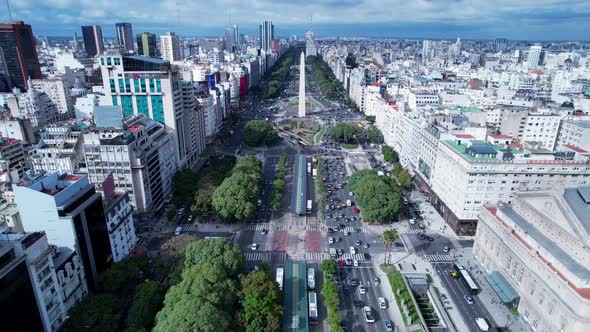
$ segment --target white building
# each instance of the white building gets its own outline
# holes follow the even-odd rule
[[[480,206],[494,204],[500,202],[511,203],[514,199],[514,193],[520,188],[543,189],[563,185],[585,185],[590,183],[590,160],[567,160],[567,158],[545,150],[540,152],[503,148],[457,135],[448,135],[440,140],[432,177],[433,205],[458,234],[474,234]]]
[[[87,94],[86,96],[77,98],[74,107],[75,112],[75,116],[77,120],[89,120],[93,118],[94,112],[94,108],[100,104],[100,99],[99,95],[95,94]]]
[[[11,115],[16,118],[28,119],[33,127],[42,127],[58,121],[59,117],[56,106],[51,100],[47,94],[43,93],[39,93],[34,89],[30,89],[25,93],[21,93],[20,90],[15,90],[14,93],[6,93],[0,94],[0,104],[7,105]]]
[[[545,114],[532,112],[527,115],[525,130],[523,137],[523,142],[535,142],[544,148],[552,151],[555,147],[562,116],[558,114]]]
[[[59,120],[63,120],[71,118],[74,116],[74,101],[70,89],[65,81],[60,78],[53,78],[51,79],[38,79],[32,80],[32,85],[38,92],[45,93],[56,106]]]
[[[133,220],[133,208],[130,201],[129,196],[126,192],[117,192],[109,190],[105,190],[103,199],[106,219],[111,247],[113,254],[113,261],[118,262],[129,256],[137,241]],[[111,173],[111,178],[106,181],[111,181],[111,188],[115,189]],[[103,188],[106,186],[103,183]]]
[[[129,118],[126,122],[127,129],[107,128],[99,128],[84,134],[84,150],[89,180],[100,190],[103,191],[102,185],[109,175],[113,175],[115,190],[128,193],[132,204],[140,214],[160,211],[164,206],[166,200],[172,197],[173,189],[172,178],[177,166],[174,161],[174,148],[172,135],[166,131],[163,125],[143,116]]]
[[[87,282],[81,260],[75,252],[62,247],[58,248],[49,244],[45,232],[17,233],[0,232],[0,256],[3,262],[8,263],[11,255],[13,260],[12,264],[3,264],[3,267],[11,266],[15,268],[17,264],[24,264],[26,273],[18,280],[12,280],[14,287],[22,286],[29,279],[36,305],[28,307],[22,315],[34,321],[40,320],[43,332],[59,331],[67,317],[69,310],[83,298],[88,292]],[[18,299],[12,298],[14,305],[22,301],[26,301],[27,287],[21,287]],[[12,292],[3,289],[3,296],[10,296]],[[0,280],[5,275],[4,271],[1,272]],[[10,315],[11,320],[18,318]],[[4,310],[4,314],[10,314]]]
[[[122,56],[118,54],[108,54],[100,57],[105,96],[112,105],[121,105],[124,119],[134,115],[142,114],[160,123],[165,124],[167,129],[174,135],[173,143],[176,154],[176,162],[178,167],[191,167],[195,165],[203,149],[204,143],[199,140],[206,128],[201,127],[195,112],[200,112],[194,99],[192,87],[182,83],[182,78],[177,67],[163,60],[141,56]]]
[[[178,61],[182,60],[180,52],[180,45],[179,41],[178,36],[176,36],[174,32],[167,32],[166,34],[160,37],[160,48],[162,59],[171,62]]]
[[[562,121],[561,126],[559,131],[558,142],[558,146],[570,145],[582,149],[586,151],[590,151],[590,121],[578,121],[570,119],[566,119]]]
[[[427,105],[435,107],[439,106],[441,104],[441,100],[440,96],[436,93],[431,91],[423,90],[412,90],[408,95],[408,107],[413,110],[417,109],[419,107],[427,106]]]
[[[74,173],[78,171],[80,164],[84,161],[83,148],[83,138],[80,131],[76,131],[69,127],[46,127],[42,133],[41,141],[28,153],[32,164],[33,170],[38,172],[42,171],[66,173]]]
[[[473,253],[488,274],[493,275],[514,294],[512,303],[533,331],[585,331],[590,330],[590,248],[590,187],[571,187],[564,189],[556,186],[553,190],[518,191],[510,205],[489,206],[481,209]]]
[[[542,50],[542,46],[538,45],[534,45],[529,48],[529,50],[527,58],[527,65],[529,69],[531,69],[538,68]]]
[[[25,145],[34,144],[36,140],[31,123],[30,119],[23,119],[14,117],[8,112],[0,113],[0,137],[4,137],[16,139],[20,140]]]

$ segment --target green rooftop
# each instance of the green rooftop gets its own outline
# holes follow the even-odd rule
[[[461,111],[471,113],[479,113],[483,110],[477,107],[471,106],[469,107],[460,107]]]
[[[471,162],[497,162],[500,160],[496,158],[479,157],[475,157],[470,155],[466,153],[466,150],[467,146],[463,144],[457,144],[455,141],[451,140],[446,140],[445,143],[456,151],[460,153],[465,159]],[[483,141],[472,141],[472,143],[483,143]]]

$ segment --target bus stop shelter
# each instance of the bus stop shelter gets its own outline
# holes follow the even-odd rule
[[[512,307],[516,305],[520,299],[518,295],[514,289],[504,277],[499,273],[499,272],[495,271],[490,274],[484,277],[490,285],[494,291],[505,305]]]

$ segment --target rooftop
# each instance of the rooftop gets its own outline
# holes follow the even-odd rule
[[[567,203],[573,211],[576,216],[579,220],[583,227],[590,233],[590,187],[579,187],[575,188],[569,188],[565,189],[564,194],[564,198]]]
[[[567,120],[562,121],[568,123],[587,129],[590,128],[590,121],[586,120],[581,121]]]

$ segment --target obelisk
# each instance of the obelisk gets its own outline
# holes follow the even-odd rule
[[[299,89],[299,97],[298,116],[301,117],[305,117],[306,115],[306,109],[305,102],[306,104],[305,89],[305,57],[304,52],[301,52],[299,70],[300,68]]]

